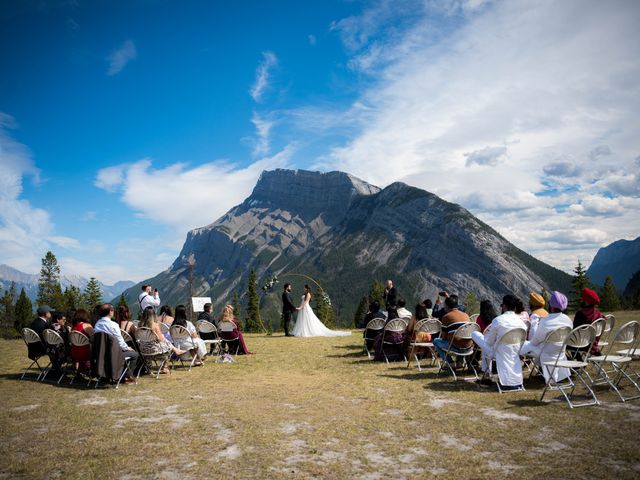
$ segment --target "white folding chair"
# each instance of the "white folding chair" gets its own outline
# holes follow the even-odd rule
[[[543,361],[542,358],[549,355],[554,359],[559,354],[558,349],[564,349],[562,353],[566,356],[566,347],[564,343],[571,331],[571,327],[567,326],[564,327],[560,327],[552,331],[548,332],[540,348],[540,354],[536,357],[525,355],[521,355],[522,358],[530,373],[528,378],[531,379],[534,373],[547,367],[542,366]]]
[[[542,394],[540,400],[542,402],[547,391],[550,390],[560,391],[567,402],[570,408],[600,404],[593,390],[585,378],[591,379],[586,370],[589,364],[588,362],[590,353],[596,336],[594,327],[591,325],[582,325],[567,333],[563,343],[562,348],[558,353],[554,361],[547,361],[543,362],[543,366],[550,367],[549,376]],[[584,387],[588,395],[592,400],[587,400],[580,403],[572,401],[577,384],[572,379],[573,374],[577,378]],[[576,360],[566,359],[565,355],[565,351],[568,344],[586,352],[583,360]],[[569,370],[569,374],[567,378],[562,380],[555,380],[554,375],[555,371],[560,368],[564,368]],[[564,329],[569,327],[564,327],[551,333],[560,332],[555,336],[557,338],[564,333]]]
[[[32,361],[30,365],[24,369],[21,378],[21,381],[34,364],[36,365],[39,371],[36,380],[39,380],[49,366],[42,367],[39,363],[38,360],[43,357],[48,357],[45,350],[45,346],[40,337],[35,331],[29,328],[22,328],[22,337],[27,347],[29,358]]]
[[[637,321],[631,321],[619,328],[615,335],[608,344],[606,351],[602,351],[601,355],[588,357],[595,367],[597,376],[593,381],[593,385],[608,384],[610,388],[616,392],[622,402],[635,399],[640,398],[640,385],[626,372],[631,369],[632,355],[625,355],[615,354],[620,346],[627,346],[629,350],[635,350],[640,339],[640,323]],[[628,380],[637,391],[637,395],[624,396],[619,389],[620,382],[624,379]],[[631,370],[632,375],[637,378],[639,375]]]
[[[170,326],[162,322],[160,322],[160,329],[163,335],[170,334]]]
[[[202,319],[196,322],[196,328],[201,337],[206,345],[209,345],[211,354],[215,351],[217,356],[219,357],[221,352],[221,340],[218,335],[218,332],[214,324],[206,320]]]
[[[443,361],[440,362],[440,367],[436,375],[438,376],[444,369],[446,366],[454,377],[454,381],[457,381],[457,376],[454,369],[450,364],[448,360],[451,356],[454,356],[462,358],[462,368],[470,368],[474,373],[474,379],[480,379],[472,362],[466,361],[475,353],[475,343],[472,342],[472,346],[465,350],[458,350],[452,351],[452,345],[457,340],[472,340],[472,332],[476,331],[480,332],[480,327],[476,323],[470,322],[463,322],[453,333],[453,337],[448,343],[448,347]]]
[[[188,350],[178,357],[178,358],[183,366],[185,360],[189,362],[189,370],[190,372],[197,359],[197,355],[192,350],[197,350],[197,346],[188,330],[184,326],[178,325],[172,325],[170,329],[170,334],[175,346],[182,350]]]
[[[91,343],[87,335],[82,332],[76,331],[70,331],[70,342],[71,346],[72,358],[75,364],[75,374],[69,382],[70,386],[75,380],[79,376],[83,374],[89,378],[87,385],[89,385],[91,381],[91,373],[90,369],[82,368],[82,362],[79,360],[73,357],[73,347],[86,347],[91,348]]]
[[[439,335],[441,331],[441,322],[437,319],[428,318],[418,321],[414,331],[416,336],[420,332],[429,333],[433,339],[434,335]],[[416,348],[428,348],[432,355],[432,366],[434,366],[437,358],[437,356],[433,342],[421,342],[413,341],[410,343],[411,349],[407,363],[407,368],[410,368],[411,357],[413,356],[420,371],[422,370],[420,361],[415,351]]]
[[[385,351],[385,345],[400,346],[401,350],[404,340],[398,341],[397,337],[393,338],[386,334],[401,334],[406,331],[408,324],[407,320],[403,318],[397,318],[388,322],[385,326],[382,333],[382,339],[381,350],[387,364],[390,362]],[[407,360],[403,350],[402,354],[405,362]]]
[[[374,318],[368,322],[365,328],[363,336],[364,340],[364,350],[367,355],[369,359],[372,359],[370,344],[372,346],[375,339],[380,333],[384,328],[385,322],[385,318]]]
[[[236,326],[233,322],[221,321],[219,324],[220,333],[221,332],[225,333],[225,337],[221,338],[221,350],[226,346],[230,354],[233,344],[236,347],[234,355],[237,355],[240,345],[240,333],[236,330]]]
[[[57,351],[60,349],[65,349],[64,341],[60,334],[51,329],[45,329],[43,333],[44,340],[46,345],[53,350]],[[65,374],[65,367],[68,367],[68,361],[62,359],[60,364],[61,370],[61,374],[56,383],[60,384],[61,381]],[[42,378],[43,382],[51,369],[49,367],[45,372]]]
[[[155,334],[150,328],[144,327],[140,327],[135,331],[135,336],[140,348],[140,354],[143,359],[146,369],[154,375],[153,365],[159,366],[155,374],[156,379],[160,377],[160,373],[164,366],[168,364],[172,351],[164,352],[160,346],[160,344]],[[137,378],[139,378],[142,368],[139,368]]]
[[[496,348],[494,348],[489,365],[489,372],[492,372],[493,362],[496,361],[498,373],[498,380],[496,383],[498,390],[501,393],[519,391],[525,390],[523,383],[518,388],[503,390],[501,383],[499,380],[499,366],[496,360],[497,351],[501,344],[514,347],[518,347],[513,349],[519,363],[520,358],[518,353],[520,350],[527,337],[527,328],[513,328],[502,335],[496,343]]]
[[[605,323],[604,328],[600,335],[600,338],[598,344],[601,352],[603,348],[609,345],[609,338],[612,334],[616,322],[615,315],[611,314],[604,315]]]
[[[479,318],[479,314],[473,314],[468,318],[470,318],[470,322],[477,323],[477,319]]]

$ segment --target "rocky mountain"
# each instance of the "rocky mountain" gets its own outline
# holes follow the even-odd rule
[[[12,281],[16,283],[17,292],[19,293],[21,288],[25,288],[25,292],[32,301],[35,301],[38,291],[38,287],[39,275],[25,273],[4,264],[0,264],[0,293],[9,288]],[[135,284],[133,281],[120,281],[112,285],[108,285],[98,282],[102,291],[105,300],[120,296],[123,291]],[[70,276],[61,276],[60,282],[63,289],[72,285],[84,290],[89,280],[81,276],[74,275]]]
[[[640,236],[634,240],[618,240],[605,247],[599,249],[587,271],[587,274],[592,281],[599,285],[603,285],[606,277],[611,275],[618,290],[622,292],[635,272],[640,271]]]
[[[401,183],[393,183],[383,190],[343,172],[321,172],[278,170],[263,172],[251,195],[212,224],[190,231],[178,258],[167,270],[143,282],[160,288],[162,302],[173,305],[186,302],[189,296],[191,274],[194,296],[211,296],[218,312],[220,304],[230,302],[234,292],[244,295],[250,269],[256,269],[260,285],[277,274],[282,284],[263,298],[262,305],[273,325],[278,326],[280,287],[285,282],[293,283],[295,295],[301,295],[306,276],[315,279],[330,296],[339,324],[350,325],[360,297],[367,293],[372,282],[391,278],[411,306],[419,300],[434,298],[440,289],[463,294],[474,292],[478,298],[497,300],[506,293],[513,292],[524,297],[532,290],[569,289],[570,276],[537,260],[511,244],[495,231],[458,205],[447,202],[433,194]],[[133,305],[140,289],[136,286],[124,293]],[[192,273],[187,263],[190,258],[196,261]]]

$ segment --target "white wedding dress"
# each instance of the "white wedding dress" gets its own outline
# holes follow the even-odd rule
[[[313,337],[322,336],[326,337],[345,336],[351,335],[351,332],[347,331],[335,331],[328,328],[318,319],[308,302],[298,312],[295,325],[292,334],[297,337]],[[304,302],[305,297],[303,294],[302,301]]]

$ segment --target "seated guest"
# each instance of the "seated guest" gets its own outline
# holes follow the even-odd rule
[[[218,324],[217,319],[214,318],[212,314],[212,303],[205,303],[203,306],[203,312],[200,312],[198,316],[198,320],[204,320],[211,323],[218,329]],[[204,332],[200,334],[203,340],[215,340],[218,335],[216,332]],[[214,343],[211,343],[210,348],[210,355],[213,355],[216,347]]]
[[[519,316],[521,320],[522,320],[526,323],[528,328],[530,322],[530,318],[529,314],[526,310],[522,301],[518,298],[516,298],[516,304],[514,312]]]
[[[149,306],[144,309],[141,320],[139,324],[139,328],[148,328],[155,334],[156,340],[153,342],[140,342],[139,344],[141,352],[145,354],[159,354],[171,352],[178,356],[183,354],[186,352],[178,348],[168,341],[162,333],[159,322],[154,310],[153,306]],[[168,365],[165,364],[160,372],[161,373],[169,373]]]
[[[174,320],[174,319],[171,308],[169,305],[165,305],[160,308],[160,313],[158,317],[159,322],[163,323],[169,327],[173,324]]]
[[[367,313],[364,318],[365,326],[363,333],[363,337],[368,338],[366,347],[370,351],[372,351],[375,338],[373,338],[374,334],[369,330],[366,327],[370,321],[376,318],[386,319],[384,312],[382,312],[380,304],[378,301],[374,300],[369,305],[369,309]]]
[[[51,314],[53,311],[49,306],[46,305],[38,307],[37,312],[38,318],[37,316],[30,325],[30,329],[34,330],[40,337],[44,342],[43,334],[44,330],[49,327],[49,323],[52,315]]]
[[[230,340],[238,336],[239,346],[238,354],[252,354],[247,348],[242,334],[239,320],[235,316],[233,306],[229,305],[226,305],[219,319],[219,325],[223,322],[231,322],[234,326],[233,331],[229,332],[220,330],[220,337],[223,339]]]
[[[405,346],[407,355],[409,355],[412,349],[411,342],[424,343],[431,342],[432,338],[428,332],[415,332],[416,325],[421,320],[427,319],[428,317],[427,309],[425,308],[424,303],[420,303],[415,306],[415,312],[408,325],[405,338]],[[414,354],[421,356],[430,356],[430,351],[428,347],[418,347],[413,350]]]
[[[113,321],[114,313],[113,305],[107,303],[99,306],[96,312],[100,318],[97,321],[94,328],[94,333],[104,333],[114,337],[122,350],[124,358],[132,358],[131,363],[135,364],[138,357],[138,353],[127,345],[122,336],[121,331],[117,324]],[[134,382],[133,375],[129,367],[124,383]]]
[[[59,334],[64,343],[61,345],[47,345],[47,352],[51,361],[53,370],[60,370],[64,361],[68,359],[70,350],[69,337],[70,328],[66,324],[66,316],[61,312],[52,312],[51,321],[48,328]]]
[[[136,329],[135,325],[131,320],[131,314],[128,306],[124,305],[121,305],[116,308],[115,320],[118,324],[120,329],[131,335],[133,337],[135,333]]]
[[[444,308],[446,313],[442,317],[442,336],[433,341],[435,347],[438,354],[444,361],[449,361],[444,356],[451,343],[451,353],[459,353],[468,351],[473,345],[472,339],[461,339],[453,340],[454,331],[463,324],[470,321],[469,317],[466,313],[462,312],[458,309],[458,295],[448,295],[445,297]]]
[[[83,309],[77,310],[72,318],[72,323],[73,325],[71,331],[76,331],[84,334],[91,340],[94,330],[90,323],[90,317],[88,311]],[[90,345],[80,346],[71,345],[71,356],[74,362],[82,364],[82,368],[88,371],[91,367],[90,363],[91,359],[91,350]]]
[[[597,307],[600,302],[599,297],[595,291],[588,288],[583,288],[580,294],[582,301],[580,310],[577,311],[574,317],[573,326],[575,328],[582,325],[588,325],[592,323],[596,320],[604,317]],[[593,345],[592,352],[594,354],[599,354],[598,337]]]
[[[472,339],[482,350],[481,370],[485,373],[479,383],[486,385],[491,385],[491,359],[495,356],[499,380],[501,388],[508,390],[521,388],[523,383],[522,367],[519,353],[520,345],[510,345],[498,343],[504,334],[515,328],[521,328],[526,331],[526,326],[523,321],[515,312],[519,300],[514,295],[505,295],[501,307],[502,314],[493,319],[486,334],[478,332],[472,332]]]
[[[186,328],[197,348],[192,348],[192,343],[189,341],[181,342],[174,339],[174,342],[177,347],[184,350],[190,350],[191,354],[197,358],[197,359],[194,365],[202,365],[202,362],[207,352],[206,345],[202,339],[198,335],[198,333],[195,327],[191,321],[187,320],[187,316],[186,307],[183,305],[177,305],[175,313],[175,318],[172,325],[177,325]]]
[[[491,301],[487,300],[482,300],[480,303],[480,310],[479,315],[476,320],[476,322],[480,328],[481,332],[485,332],[486,329],[497,315]]]
[[[404,298],[401,298],[397,300],[397,308],[396,313],[397,311],[398,318],[403,318],[410,319],[412,316],[411,312],[407,309],[405,308],[406,306],[406,302]]]
[[[423,304],[425,308],[427,313],[427,317],[432,317],[433,315],[433,304],[431,300],[429,299],[427,299],[423,301]]]
[[[531,292],[529,298],[530,316],[532,319],[535,314],[539,318],[547,317],[549,313],[545,308],[546,301],[543,296],[535,292]]]
[[[544,362],[550,362],[555,360],[562,348],[562,342],[549,345],[548,344],[542,352],[542,347],[545,339],[548,334],[562,327],[573,327],[571,319],[563,313],[567,306],[568,302],[567,297],[560,292],[554,291],[549,301],[551,313],[546,317],[540,318],[536,326],[532,325],[529,335],[531,339],[525,342],[521,350],[521,354],[531,356],[539,367]],[[554,377],[555,381],[563,380],[568,377],[570,373],[568,369],[562,368],[555,370]],[[547,367],[542,367],[541,369],[546,381],[549,379],[549,373]]]

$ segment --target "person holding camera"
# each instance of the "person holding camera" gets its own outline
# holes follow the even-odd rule
[[[151,294],[152,290],[152,286],[148,285],[142,285],[142,291],[138,299],[139,306],[142,313],[146,309],[144,308],[151,307],[155,310],[160,304],[160,299],[158,289],[154,289],[153,295]]]

